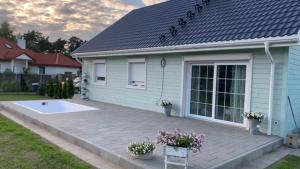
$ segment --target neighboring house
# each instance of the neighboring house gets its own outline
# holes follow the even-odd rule
[[[131,12],[75,51],[73,57],[83,59],[83,73],[87,73],[89,82],[87,86],[89,99],[159,112],[163,111],[158,102],[162,99],[169,99],[174,105],[174,114],[183,117],[190,117],[237,126],[247,127],[247,121],[242,117],[242,113],[250,111],[265,113],[265,118],[260,129],[265,133],[284,137],[295,129],[295,126],[287,99],[290,95],[298,125],[300,125],[300,57],[299,35],[300,23],[300,0],[272,0],[264,1],[242,0],[214,0],[206,1],[172,0],[136,10]]]
[[[18,43],[13,42],[9,40],[3,39],[0,38],[0,73],[2,73],[8,69],[18,74],[23,73],[23,69],[29,68],[31,73],[40,74],[52,75],[61,74],[74,74],[76,75],[81,68],[81,64],[73,59],[63,55],[63,54],[50,54],[37,53],[30,50],[26,48],[26,42],[22,39],[18,39]]]

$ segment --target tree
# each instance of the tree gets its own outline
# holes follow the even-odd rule
[[[65,46],[67,43],[67,41],[60,38],[58,39],[54,42],[53,42],[52,46],[53,50],[52,52],[59,53],[64,53],[66,51]]]
[[[49,51],[51,48],[51,44],[48,39],[49,39],[49,37],[45,37],[41,32],[32,30],[33,31],[29,31],[22,36],[25,38],[27,44],[27,48],[28,48],[34,51],[39,52],[49,52]]]
[[[69,38],[68,42],[67,46],[68,44],[68,54],[69,56],[72,52],[85,43],[87,42],[85,41],[84,41],[81,39],[77,37],[73,36],[70,38]]]
[[[8,39],[15,41],[16,39],[16,38],[13,34],[14,28],[12,27],[11,26],[7,21],[4,21],[0,26],[0,37]]]

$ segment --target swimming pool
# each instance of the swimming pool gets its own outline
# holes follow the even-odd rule
[[[79,104],[63,100],[40,100],[36,101],[20,101],[12,102],[17,105],[36,112],[42,114],[57,114],[62,113],[79,112],[96,110],[100,110],[99,109],[92,107]]]

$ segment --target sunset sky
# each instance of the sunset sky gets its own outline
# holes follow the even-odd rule
[[[50,40],[54,40],[60,37],[63,38],[67,38],[73,35],[77,36],[85,40],[88,40],[100,32],[130,11],[134,9],[164,1],[165,0],[34,0],[0,0],[0,22],[9,21],[15,29],[15,34],[19,33],[23,33],[29,30],[37,30],[51,37]]]

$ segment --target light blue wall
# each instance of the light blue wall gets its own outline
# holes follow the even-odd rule
[[[161,88],[162,74],[162,70],[160,64],[161,57],[159,56],[146,57],[147,67],[147,82],[145,90],[127,88],[127,69],[128,57],[110,57],[106,59],[107,67],[107,85],[105,86],[89,85],[90,97],[91,99],[120,105],[161,112],[161,107],[157,103],[160,96]],[[181,80],[181,69],[182,57],[178,56],[167,57],[167,64],[165,70],[165,78],[164,97],[171,101],[174,105],[175,111],[179,113],[180,98]],[[85,65],[83,71],[87,68],[87,72],[91,75],[92,69],[92,61],[85,61]]]
[[[295,116],[298,126],[300,125],[300,46],[292,46],[294,47],[290,47],[289,53],[288,66],[288,93],[287,91],[288,96],[290,96],[295,115]],[[295,131],[295,126],[290,107],[287,104],[286,125],[286,134],[290,133],[294,131]]]
[[[88,89],[90,90],[90,99],[105,102],[159,112],[163,111],[156,103],[160,96],[162,74],[162,70],[160,66],[160,61],[163,56],[154,55],[156,56],[146,56],[147,64],[147,90],[127,89],[127,65],[128,57],[110,57],[106,58],[107,68],[107,86],[88,85]],[[258,49],[256,50],[230,51],[216,52],[217,53],[252,53],[253,57],[253,70],[251,106],[251,111],[258,111],[267,114],[268,110],[268,103],[270,76],[270,64],[266,57],[263,49]],[[272,128],[273,135],[282,135],[285,130],[285,114],[286,109],[285,104],[282,99],[284,95],[286,95],[287,62],[288,50],[287,48],[278,48],[271,50],[276,62],[274,98],[273,121],[278,121],[279,125]],[[165,86],[164,97],[172,101],[175,106],[175,112],[178,116],[180,109],[181,85],[183,56],[188,54],[174,55],[168,54],[170,55],[164,55],[167,59]],[[85,59],[83,71],[87,71],[91,76],[92,68],[92,59]],[[266,132],[267,126],[267,119],[264,119],[262,126],[262,131]],[[193,53],[198,55],[205,54],[214,54],[210,52],[211,53]]]
[[[266,133],[267,129],[267,118],[269,98],[270,73],[270,66],[271,66],[269,61],[266,57],[264,50],[260,49],[253,52],[253,71],[252,88],[251,111],[257,112],[261,112],[265,113],[265,118],[261,126],[261,130]],[[273,125],[272,130],[272,134],[277,135],[283,135],[281,134],[284,130],[285,122],[284,118],[285,114],[285,108],[284,110],[285,105],[282,101],[282,97],[283,97],[286,89],[285,85],[286,83],[285,81],[286,73],[288,50],[287,48],[278,48],[276,49],[272,49],[271,52],[275,61],[275,77],[274,94],[273,107],[273,111],[272,124],[274,121],[278,121],[280,125]]]

